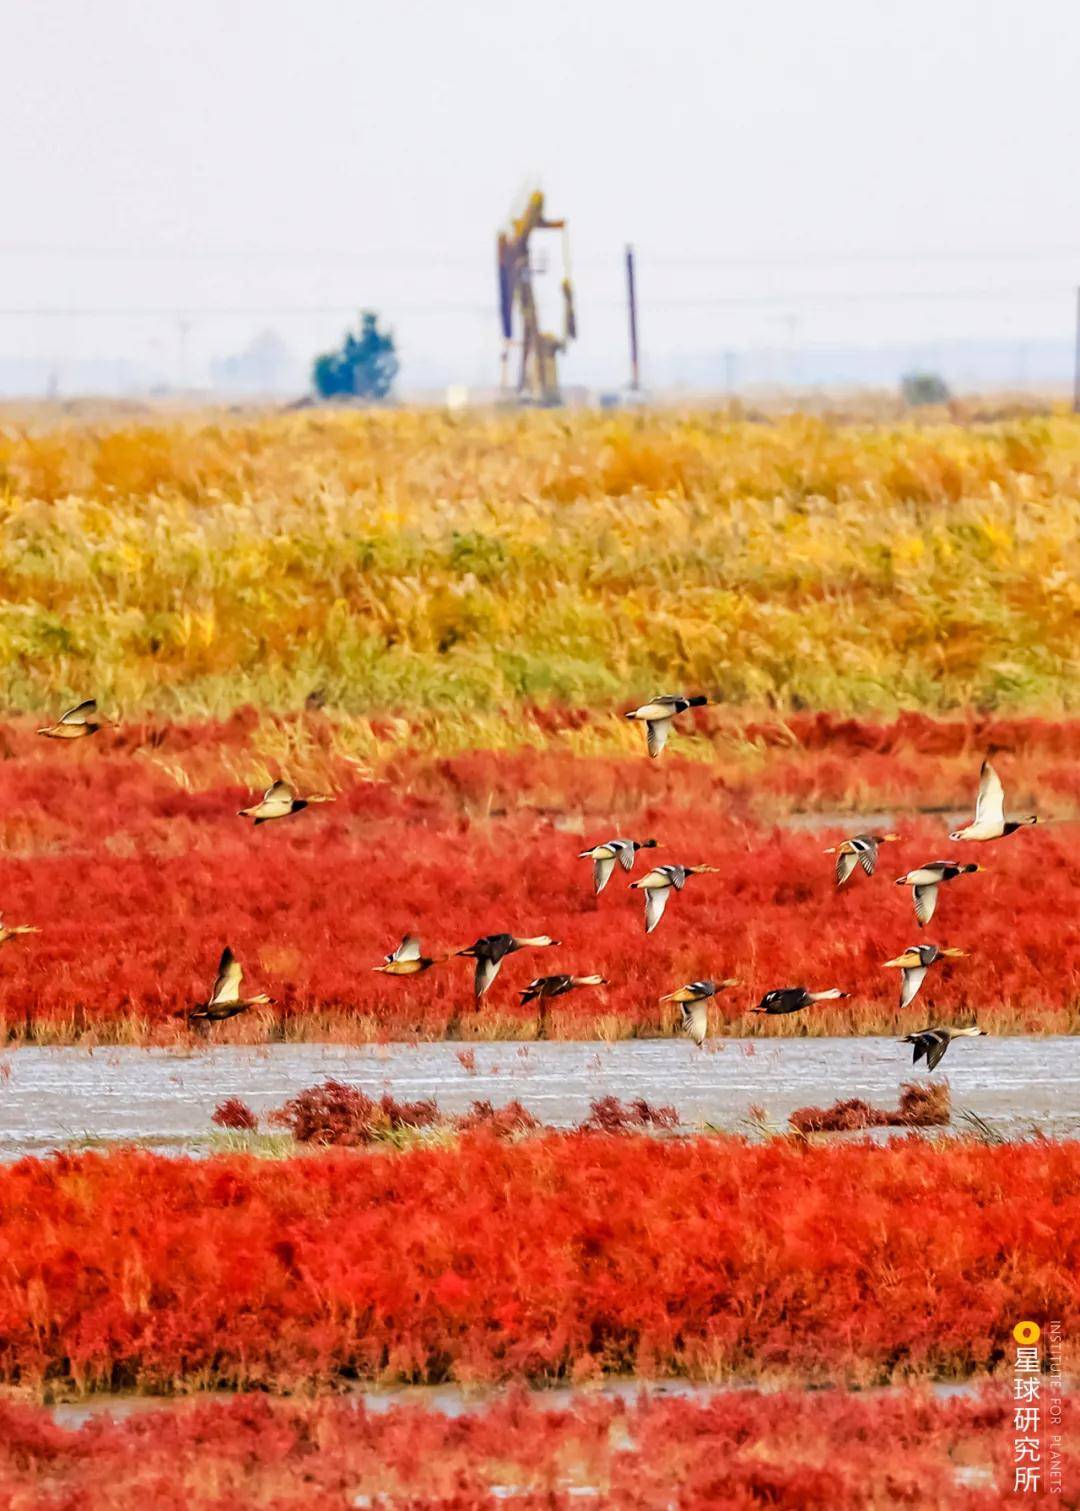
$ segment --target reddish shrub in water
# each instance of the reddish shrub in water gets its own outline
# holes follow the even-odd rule
[[[349,1146],[369,1143],[399,1129],[429,1127],[438,1121],[438,1109],[434,1100],[423,1100],[411,1103],[398,1101],[386,1092],[377,1101],[357,1088],[332,1080],[302,1091],[268,1116],[271,1124],[288,1130],[297,1142]]]
[[[156,1511],[214,1511],[259,1505],[282,1511],[345,1511],[359,1504],[472,1511],[509,1497],[515,1507],[568,1511],[586,1496],[605,1506],[645,1511],[675,1503],[689,1511],[756,1511],[764,1507],[798,1507],[805,1511],[873,1511],[896,1505],[952,1511],[987,1511],[1013,1496],[1014,1411],[1007,1389],[986,1387],[973,1397],[939,1400],[913,1389],[866,1395],[833,1392],[732,1392],[704,1400],[641,1398],[631,1403],[581,1395],[563,1409],[517,1394],[454,1417],[407,1404],[376,1411],[346,1399],[280,1400],[252,1394],[229,1402],[187,1402],[117,1420],[96,1416],[74,1431],[56,1425],[46,1410],[0,1403],[0,1482],[12,1511],[111,1511],[116,1505],[152,1505]],[[1075,1414],[1066,1413],[1062,1431],[1066,1476],[1077,1459]],[[1042,1495],[1023,1497],[1039,1505],[1052,1500],[1044,1482]]]
[[[232,1097],[227,1099],[215,1108],[212,1118],[214,1124],[227,1130],[246,1131],[253,1131],[258,1129],[258,1118],[250,1107],[239,1098]]]
[[[537,1118],[517,1100],[513,1099],[497,1109],[489,1100],[474,1101],[468,1112],[454,1118],[454,1126],[462,1132],[484,1131],[497,1138],[509,1138],[537,1130],[542,1126]]]
[[[932,1083],[909,1083],[902,1086],[899,1107],[893,1110],[878,1109],[859,1099],[841,1100],[826,1109],[810,1107],[795,1110],[790,1114],[789,1122],[799,1133],[850,1131],[873,1127],[926,1127],[947,1125],[951,1117],[951,1101],[948,1082],[940,1081]]]
[[[581,1125],[582,1130],[612,1133],[639,1132],[644,1129],[668,1129],[676,1127],[679,1122],[678,1111],[672,1106],[653,1107],[643,1098],[637,1098],[625,1104],[616,1096],[609,1095],[591,1101],[589,1117]]]
[[[1080,1143],[929,1144],[921,1140],[827,1145],[578,1133],[505,1142],[478,1133],[449,1146],[361,1154],[345,1149],[271,1162],[242,1154],[174,1160],[134,1149],[23,1160],[0,1171],[0,1379],[34,1391],[49,1381],[85,1388],[172,1388],[184,1382],[287,1387],[348,1377],[392,1381],[586,1378],[603,1372],[869,1383],[913,1375],[960,1377],[1006,1364],[1017,1318],[1059,1317],[1065,1337],[1080,1327],[1075,1278],[1080,1268]]]

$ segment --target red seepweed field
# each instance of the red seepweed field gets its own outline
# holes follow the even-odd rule
[[[271,995],[273,1005],[209,1030],[216,1038],[613,1037],[670,1031],[677,1013],[658,999],[691,978],[736,976],[743,985],[719,995],[711,1009],[714,1032],[889,1032],[923,1026],[929,1012],[974,1015],[991,1031],[1073,1032],[1080,1007],[1080,936],[1077,930],[1080,721],[946,722],[909,716],[887,726],[801,715],[781,724],[737,723],[706,710],[692,758],[673,750],[660,762],[576,751],[582,718],[535,713],[527,726],[542,748],[439,755],[387,728],[373,730],[379,756],[365,761],[347,753],[349,730],[319,714],[278,721],[243,713],[226,724],[118,727],[73,748],[40,741],[22,724],[0,729],[0,902],[6,921],[42,930],[4,943],[0,957],[0,1019],[10,1040],[169,1042],[188,1033],[183,1014],[206,995],[225,943],[242,959],[246,989]],[[719,874],[692,878],[650,937],[644,935],[642,902],[619,870],[599,898],[579,849],[617,833],[659,840],[654,861],[708,862]],[[449,959],[417,978],[389,979],[372,970],[407,930],[420,932],[426,954],[442,957],[490,931],[554,936],[560,946],[513,955],[478,1008],[472,997],[471,961]],[[950,843],[950,816],[970,813],[980,758],[990,750],[1005,778],[1011,810],[1053,821],[989,846]],[[942,889],[937,915],[923,933],[894,877],[921,861],[955,854],[987,867]],[[284,762],[301,790],[329,792],[335,802],[255,829],[236,814]],[[881,965],[920,937],[967,950],[969,957],[936,968],[921,997],[900,1018],[895,975]],[[899,831],[902,841],[883,847],[875,878],[858,874],[838,893],[825,847],[864,824]],[[842,987],[852,998],[765,1025],[747,1011],[773,986]],[[552,1001],[543,1015],[519,1005],[519,990],[534,974],[601,974],[608,984]]]
[[[456,1418],[411,1405],[377,1412],[346,1399],[276,1401],[262,1396],[137,1414],[124,1420],[92,1419],[76,1431],[59,1427],[31,1408],[0,1405],[0,1506],[11,1511],[105,1511],[118,1503],[151,1505],[164,1511],[223,1511],[259,1505],[282,1511],[348,1511],[358,1505],[471,1511],[508,1496],[516,1507],[568,1508],[600,1495],[604,1505],[644,1511],[673,1502],[687,1508],[801,1507],[806,1511],[863,1511],[897,1505],[991,1511],[1013,1488],[1013,1405],[1007,1389],[987,1387],[971,1398],[936,1399],[917,1389],[862,1396],[831,1392],[734,1393],[708,1402],[653,1398],[629,1404],[578,1395],[568,1407],[546,1408],[519,1395]],[[1070,1420],[1063,1430],[1067,1456],[1076,1453],[1076,1431]],[[1047,1493],[1024,1497],[1034,1504],[1065,1503]]]
[[[170,1391],[220,1387],[284,1390],[346,1382],[579,1382],[608,1374],[865,1386],[1006,1372],[1014,1322],[1023,1317],[1058,1317],[1067,1338],[1077,1323],[1074,1278],[1080,1258],[1080,1143],[989,1145],[966,1142],[831,1145],[577,1133],[505,1142],[474,1133],[448,1147],[369,1155],[346,1150],[268,1161],[245,1155],[171,1159],[132,1149],[24,1160],[0,1170],[0,1381],[34,1398],[90,1390]]]

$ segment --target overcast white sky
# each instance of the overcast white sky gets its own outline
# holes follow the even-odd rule
[[[388,314],[418,371],[443,365],[473,382],[494,374],[493,233],[530,177],[541,180],[552,211],[569,216],[582,326],[578,370],[623,372],[620,251],[628,239],[639,247],[645,354],[716,351],[748,343],[935,335],[1067,335],[1080,263],[1077,139],[1080,19],[1070,0],[910,0],[897,6],[856,0],[760,0],[750,4],[592,0],[468,0],[462,5],[352,0],[0,0],[4,64],[0,117],[5,166],[0,245],[0,309],[237,310],[232,316],[192,316],[188,361],[235,348],[270,323],[302,352],[341,328],[336,306],[370,305]],[[170,316],[84,317],[77,323],[0,316],[0,354],[50,352],[63,332],[81,351],[174,362],[177,323]],[[966,292],[955,300],[847,302],[848,298],[914,290]],[[327,305],[322,317],[287,312]]]

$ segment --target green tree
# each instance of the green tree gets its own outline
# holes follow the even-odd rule
[[[324,398],[347,395],[381,399],[389,395],[399,367],[394,339],[390,333],[379,330],[377,314],[365,310],[362,314],[359,335],[347,331],[341,348],[318,356],[313,365],[312,379],[317,393]]]
[[[901,391],[904,402],[913,406],[946,403],[951,396],[948,386],[938,374],[931,372],[914,371],[904,374],[901,380]]]

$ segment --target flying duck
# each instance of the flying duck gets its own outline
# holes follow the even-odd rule
[[[263,993],[243,1000],[239,995],[243,969],[227,945],[221,956],[217,975],[209,1001],[194,1008],[188,1014],[189,1021],[201,1021],[216,1022],[232,1017],[255,1006],[269,1003],[271,999]]]
[[[384,957],[384,963],[371,969],[375,971],[397,976],[417,974],[429,969],[435,962],[434,958],[423,957],[421,953],[421,943],[418,935],[406,934],[396,948]]]
[[[535,1000],[542,1000],[563,995],[576,988],[603,985],[607,984],[606,979],[599,975],[576,976],[565,974],[534,978],[521,992],[521,1003],[524,1005]]]
[[[752,1012],[773,1015],[791,1013],[802,1010],[816,1002],[850,997],[850,993],[835,988],[812,992],[803,986],[775,989],[767,993]]]
[[[861,834],[844,840],[840,845],[826,849],[824,853],[836,855],[835,872],[837,888],[842,886],[851,876],[857,865],[861,865],[867,876],[874,876],[879,845],[899,840],[900,836],[894,833],[882,835]]]
[[[939,886],[963,874],[979,872],[985,868],[974,863],[963,864],[948,860],[941,860],[926,863],[896,879],[896,884],[911,886],[915,915],[920,927],[925,927],[933,917],[937,904]]]
[[[595,894],[599,894],[607,884],[617,861],[625,872],[632,871],[637,850],[657,848],[658,843],[654,838],[642,841],[623,839],[613,839],[578,853],[580,858],[590,858],[593,862],[593,877]]]
[[[707,865],[686,866],[676,865],[662,865],[651,870],[637,881],[630,883],[630,888],[645,890],[645,930],[647,934],[654,930],[663,914],[672,891],[681,891],[690,875],[716,873],[718,868]]]
[[[486,992],[494,980],[505,957],[523,948],[556,946],[559,942],[546,935],[518,938],[505,933],[483,936],[469,947],[456,951],[456,955],[470,957],[476,961],[474,989],[477,1001]]]
[[[645,722],[647,746],[650,757],[659,757],[666,743],[673,718],[691,708],[708,704],[707,696],[656,695],[648,702],[625,714],[625,718]]]
[[[907,1035],[900,1042],[914,1045],[912,1064],[917,1064],[925,1055],[927,1071],[934,1070],[955,1038],[962,1037],[984,1036],[985,1032],[976,1026],[963,1027],[945,1026],[925,1030]]]
[[[916,997],[931,965],[939,959],[964,957],[968,952],[960,949],[943,948],[930,944],[920,944],[908,948],[899,956],[884,963],[884,968],[897,968],[902,970],[899,1009],[906,1008]]]
[[[991,841],[1008,835],[1023,827],[1034,825],[1040,821],[1033,815],[1007,823],[1004,818],[1004,791],[1001,781],[989,760],[984,760],[981,769],[974,821],[949,835],[951,841]]]
[[[688,1036],[700,1049],[706,1036],[708,1027],[707,1002],[722,989],[739,985],[736,979],[727,979],[722,981],[704,980],[691,982],[661,998],[661,1002],[672,1001],[678,1003],[681,1009],[680,1031]]]
[[[101,720],[95,721],[94,716],[97,712],[97,703],[95,699],[88,699],[64,712],[55,724],[38,729],[37,733],[46,737],[60,739],[74,739],[86,737],[98,731],[101,727]]]
[[[255,827],[265,822],[286,817],[311,805],[333,802],[333,797],[314,793],[305,798],[299,798],[290,784],[279,779],[268,787],[260,800],[252,806],[239,811],[239,815],[253,818]]]
[[[3,921],[3,915],[0,913],[0,945],[16,936],[42,932],[38,927],[26,925],[5,925]]]

